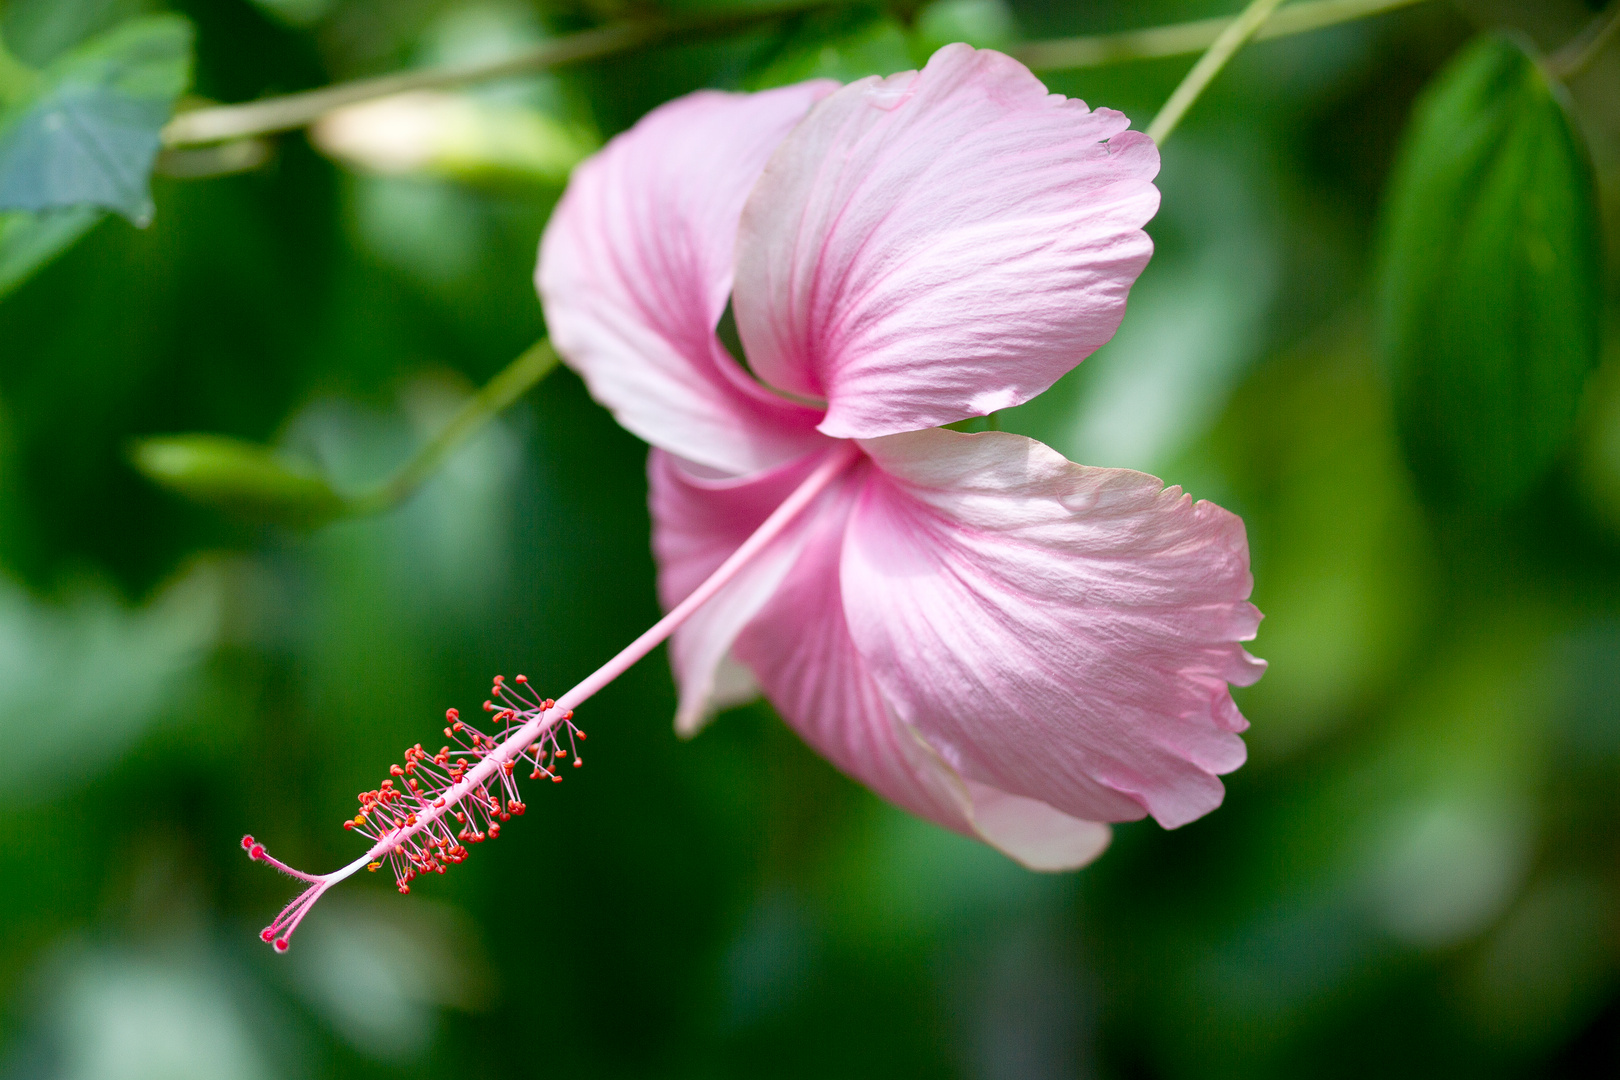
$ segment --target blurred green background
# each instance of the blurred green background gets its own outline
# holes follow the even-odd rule
[[[732,711],[691,744],[672,735],[673,687],[656,656],[590,703],[591,766],[531,797],[529,814],[453,872],[397,897],[385,875],[353,881],[321,903],[283,957],[255,936],[293,890],[236,846],[249,830],[294,865],[324,870],[358,853],[339,823],[405,745],[430,737],[445,706],[476,707],[492,673],[524,671],[545,689],[569,686],[656,618],[641,446],[560,371],[458,450],[418,495],[390,513],[310,528],[235,517],[160,489],[130,465],[132,439],[199,430],[272,443],[352,489],[384,476],[545,327],[530,282],[538,237],[572,162],[661,101],[702,86],[740,88],[907,69],[949,39],[999,46],[1231,14],[1222,0],[944,0],[799,13],[455,93],[478,133],[434,157],[402,162],[333,128],[273,138],[221,177],[181,153],[160,156],[149,227],[112,216],[0,301],[0,1076],[120,1080],[407,1076],[1115,1078],[1620,1075],[1620,333],[1606,315],[1604,365],[1564,379],[1570,412],[1508,495],[1472,498],[1424,464],[1428,396],[1403,406],[1400,348],[1389,346],[1385,263],[1424,239],[1390,235],[1391,175],[1420,94],[1481,30],[1504,29],[1549,54],[1586,27],[1598,7],[1574,0],[1436,2],[1244,50],[1165,146],[1156,250],[1117,338],[1046,395],[1003,418],[1083,463],[1144,468],[1241,513],[1249,527],[1267,678],[1241,695],[1252,753],[1219,812],[1173,833],[1135,822],[1089,870],[1044,877],[883,804],[816,758],[761,704]],[[4,0],[0,39],[35,68],[143,11],[172,9],[196,27],[193,96],[232,103],[397,69],[479,59],[651,9],[605,0]],[[1611,262],[1620,234],[1620,46],[1610,43],[1558,93],[1597,183]],[[1051,88],[1147,122],[1192,61],[1184,56],[1042,74]],[[1494,308],[1510,330],[1575,287],[1616,310],[1585,263],[1555,297],[1530,289]]]

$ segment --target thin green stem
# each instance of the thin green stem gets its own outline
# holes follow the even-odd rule
[[[1095,67],[1124,62],[1162,58],[1199,52],[1209,48],[1237,20],[1221,17],[1118,33],[1026,43],[1014,47],[1010,52],[1032,69],[1053,70]],[[1255,33],[1254,40],[1267,40],[1308,32],[1385,13],[1421,2],[1417,0],[1300,0],[1273,13]]]
[[[1591,21],[1577,36],[1546,59],[1545,66],[1548,73],[1560,81],[1566,81],[1584,70],[1609,42],[1620,28],[1620,0],[1612,0],[1608,7]]]
[[[1157,143],[1163,143],[1203,92],[1234,54],[1251,39],[1279,5],[1282,0],[1254,0],[1221,34],[1197,62],[1147,128],[1147,135]]]
[[[522,354],[468,400],[443,428],[392,475],[368,491],[346,500],[346,514],[365,515],[390,509],[407,498],[430,477],[456,448],[491,419],[503,411],[558,367],[559,358],[548,339],[543,339]]]
[[[668,32],[668,25],[649,22],[605,27],[558,38],[503,59],[406,72],[340,83],[314,90],[265,99],[244,104],[209,107],[179,113],[162,129],[162,145],[171,148],[202,145],[232,139],[283,132],[306,126],[328,112],[347,105],[407,91],[453,86],[550,68],[611,55],[652,41]]]
[[[163,128],[162,141],[169,148],[199,145],[299,129],[336,108],[407,91],[444,88],[545,70],[619,54],[679,34],[721,32],[740,29],[822,8],[838,6],[849,0],[802,0],[761,9],[678,19],[647,19],[602,27],[557,38],[501,59],[391,74],[243,104],[209,107],[180,113]]]

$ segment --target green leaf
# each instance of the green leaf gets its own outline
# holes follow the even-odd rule
[[[148,478],[195,501],[224,509],[254,520],[309,526],[331,519],[345,510],[346,502],[320,473],[280,456],[266,446],[207,433],[141,439],[132,449],[132,462]]]
[[[0,761],[0,809],[48,797],[64,787],[87,779],[113,763],[152,728],[175,714],[177,701],[219,637],[226,582],[219,566],[196,564],[142,608],[126,608],[113,589],[94,581],[79,582],[58,604],[39,601],[5,574],[0,574],[0,732],[9,750]],[[119,689],[110,695],[102,689],[111,683]]]
[[[1490,36],[1469,47],[1436,80],[1420,101],[1392,180],[1379,285],[1384,343],[1404,449],[1431,502],[1494,511],[1515,502],[1544,474],[1571,437],[1583,384],[1598,358],[1601,311],[1601,257],[1594,184],[1584,149],[1543,73],[1516,42]]]
[[[101,219],[104,211],[92,206],[78,206],[51,210],[36,214],[22,212],[0,213],[0,299],[5,296],[58,254],[72,244]]]
[[[16,59],[7,49],[3,40],[0,40],[0,106],[7,106],[14,101],[22,100],[35,91],[39,78],[38,74]]]
[[[66,54],[43,71],[34,93],[10,107],[0,125],[0,210],[42,211],[60,207],[91,205],[118,211],[140,226],[149,221],[153,211],[148,181],[160,144],[160,131],[190,78],[193,33],[189,22],[175,15],[136,18]]]

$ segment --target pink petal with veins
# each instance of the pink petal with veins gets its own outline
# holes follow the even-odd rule
[[[778,464],[814,448],[819,411],[791,403],[760,386],[729,354],[714,333],[732,290],[735,237],[743,204],[770,154],[813,104],[836,88],[836,83],[813,82],[752,95],[700,92],[657,108],[577,169],[544,234],[537,277],[552,341],[565,361],[583,376],[592,394],[631,432],[688,460],[727,472],[744,473]]]
[[[923,70],[850,84],[817,105],[776,150],[743,210],[737,244],[736,318],[752,369],[769,385],[829,403],[819,429],[832,436],[866,438],[943,424],[1021,403],[1041,392],[1113,335],[1123,315],[1127,293],[1152,252],[1142,226],[1157,210],[1158,149],[1119,113],[1051,95],[1024,66],[1001,54],[954,44],[938,51]]]
[[[702,477],[672,455],[655,448],[648,459],[649,498],[653,524],[652,544],[659,568],[659,596],[665,610],[673,609],[725,561],[813,469],[820,456],[813,454],[745,478]],[[758,686],[746,669],[729,658],[735,638],[776,592],[798,555],[805,531],[802,518],[765,550],[675,632],[669,650],[679,696],[675,725],[679,735],[695,735],[717,710],[758,696]]]
[[[770,702],[802,738],[837,767],[896,804],[957,831],[972,834],[964,808],[965,794],[955,773],[895,716],[848,634],[838,580],[844,529],[850,510],[869,480],[870,466],[863,462],[806,520],[806,533],[798,560],[777,591],[735,643],[736,656],[753,670]]]
[[[713,601],[726,613],[704,624],[673,651],[684,716],[699,715],[693,702],[707,701],[723,656],[730,649],[753,670],[768,699],[806,742],[848,774],[895,803],[955,831],[983,839],[1034,870],[1069,869],[1091,861],[1108,845],[1107,826],[1073,818],[1036,799],[1011,795],[982,783],[967,781],[911,725],[899,718],[850,636],[838,577],[849,513],[875,477],[866,463],[823,497],[764,558],[771,567],[740,586],[734,581]],[[759,523],[814,464],[806,461],[733,482],[697,479],[667,455],[654,452],[652,506],[664,604],[673,607]]]
[[[1253,638],[1260,616],[1247,600],[1252,584],[1242,520],[1208,502],[1198,502],[1144,473],[1077,466],[1036,441],[1003,433],[966,435],[936,429],[865,442],[877,468],[851,515],[842,553],[840,586],[851,638],[886,700],[965,778],[1044,803],[1075,818],[1110,822],[1151,814],[1167,828],[1182,825],[1217,807],[1224,793],[1218,777],[1244,762],[1243,719],[1232,702],[1227,684],[1248,685],[1265,670],[1238,643]]]

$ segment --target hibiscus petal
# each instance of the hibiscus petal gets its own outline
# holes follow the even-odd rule
[[[1108,844],[1108,827],[1069,817],[1044,804],[962,779],[912,728],[897,719],[868,673],[845,628],[837,578],[842,528],[861,485],[857,479],[828,494],[677,631],[670,648],[680,696],[676,727],[684,735],[695,734],[719,706],[753,696],[759,685],[748,670],[730,659],[734,646],[760,669],[770,700],[806,741],[840,767],[895,802],[957,832],[982,838],[1033,870],[1069,869],[1091,861]],[[820,460],[817,455],[750,477],[720,480],[697,475],[671,455],[654,450],[648,463],[661,601],[667,610],[680,602],[726,559]],[[737,642],[745,625],[748,641]]]
[[[962,776],[1087,821],[1129,820],[1150,813],[1167,828],[1187,823],[1219,805],[1224,790],[1217,777],[1244,762],[1243,721],[1227,687],[1255,682],[1265,668],[1237,643],[1254,637],[1260,614],[1247,600],[1251,587],[1245,531],[1238,517],[1138,472],[1077,466],[1036,441],[1001,433],[969,435],[933,429],[863,443],[878,469],[852,513],[843,550],[841,587],[850,633],[869,671],[900,718],[914,726]]]
[[[1111,841],[1112,831],[1108,825],[1070,817],[1040,801],[1010,794],[981,783],[965,781],[972,803],[972,822],[982,837],[1030,869],[1046,871],[1067,870],[1086,865],[1102,854]]]
[[[959,832],[973,834],[965,809],[967,796],[960,779],[894,715],[848,634],[838,580],[844,525],[870,471],[864,462],[806,513],[796,563],[758,615],[736,640],[734,654],[754,671],[768,699],[799,736],[836,766],[889,800],[921,816]]]
[[[813,454],[745,478],[712,478],[698,475],[671,454],[655,449],[649,457],[649,499],[653,523],[652,544],[659,568],[659,596],[666,611],[675,607],[711,575],[800,483],[820,460]],[[775,592],[795,560],[805,530],[792,527],[762,551],[676,631],[668,648],[679,694],[675,726],[681,736],[695,735],[718,709],[750,699],[758,693],[750,672],[729,659],[734,640]]]
[[[938,51],[922,71],[853,83],[819,104],[776,150],[742,212],[734,311],[751,366],[768,384],[829,402],[820,430],[832,436],[866,438],[948,423],[1027,401],[1115,334],[1130,287],[1149,259],[1152,243],[1140,228],[1157,210],[1158,149],[1119,113],[1050,94],[1025,67],[1002,54],[953,44]]]
[[[770,154],[812,104],[838,85],[817,81],[748,96],[703,91],[656,109],[577,169],[542,238],[537,278],[552,341],[565,361],[583,376],[591,392],[625,427],[652,444],[719,470],[741,474],[780,463],[809,450],[819,413],[761,388],[731,357],[714,334],[732,288],[734,244],[741,207]]]

